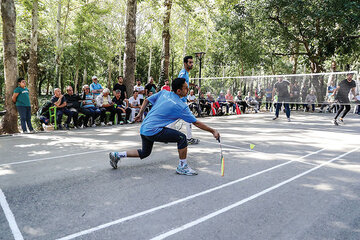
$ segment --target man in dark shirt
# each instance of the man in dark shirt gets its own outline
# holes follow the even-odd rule
[[[66,99],[65,101],[64,95],[61,94],[61,90],[58,88],[57,87],[54,91],[54,95],[51,99],[51,101],[56,107],[56,111],[57,125],[58,129],[62,130],[63,128],[61,124],[63,114],[67,115],[68,117],[66,122],[64,126],[65,126],[66,129],[69,129],[69,124],[71,120],[72,112],[66,108],[67,104]]]
[[[67,94],[64,94],[64,97],[67,104],[66,107],[68,110],[72,112],[72,116],[75,128],[79,128],[78,114],[79,112],[81,99],[79,95],[75,94],[74,95],[73,88],[70,86],[69,85],[66,89]]]
[[[340,83],[333,93],[334,97],[337,92],[336,98],[339,102],[340,104],[340,108],[335,117],[333,121],[334,125],[340,125],[337,123],[344,123],[343,119],[350,110],[350,101],[348,96],[350,91],[352,91],[353,96],[355,101],[356,100],[356,96],[355,92],[356,84],[354,80],[352,80],[353,74],[354,73],[348,73],[346,79],[340,82]],[[345,110],[339,120],[338,122],[337,119],[340,114],[344,109],[345,107]]]
[[[278,100],[277,104],[276,105],[275,117],[272,119],[275,120],[278,118],[280,109],[281,109],[283,103],[284,103],[285,111],[287,117],[289,122],[291,121],[290,118],[290,112],[289,103],[290,97],[289,90],[288,88],[290,84],[289,81],[285,80],[284,81],[282,77],[278,77],[278,81],[279,82],[275,83],[272,95],[272,100],[274,100],[275,91],[277,92]]]
[[[116,94],[116,90],[120,90],[121,92],[121,98],[122,100],[127,99],[126,88],[126,87],[123,83],[123,76],[119,76],[118,79],[118,83],[115,84],[113,88],[113,93],[114,97]]]
[[[150,77],[149,80],[148,84],[145,85],[145,94],[148,98],[150,92],[152,92],[152,94],[155,94],[156,92],[156,84],[155,86],[153,77]]]

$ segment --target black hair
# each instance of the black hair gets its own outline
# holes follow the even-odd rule
[[[134,90],[133,93],[138,92],[138,90]]]
[[[19,83],[24,80],[26,80],[22,77],[19,77],[17,80],[18,84]]]
[[[173,80],[171,85],[172,87],[172,91],[176,93],[178,89],[182,89],[183,85],[186,81],[185,78],[177,78]]]
[[[193,57],[191,56],[185,56],[183,60],[185,64],[186,63],[187,63],[189,59],[193,59]]]
[[[117,77],[119,78],[117,79],[122,78],[124,77],[121,75]]]

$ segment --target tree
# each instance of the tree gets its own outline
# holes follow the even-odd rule
[[[171,12],[172,0],[164,0],[164,6],[166,10],[165,11],[163,21],[163,30],[162,34],[163,44],[162,50],[161,67],[161,72],[160,76],[159,85],[160,86],[164,85],[164,81],[169,79],[169,74],[170,54],[170,18]]]
[[[4,62],[5,84],[5,105],[6,113],[1,123],[2,127],[2,132],[7,133],[14,133],[18,132],[18,117],[16,107],[12,100],[12,96],[13,92],[17,85],[17,60],[16,37],[16,11],[15,6],[13,0],[1,0],[1,11],[3,26],[3,34],[4,56]]]
[[[38,59],[38,0],[33,0],[32,17],[32,32],[31,36],[30,53],[30,57],[28,71],[28,82],[31,106],[33,114],[37,112],[38,108],[38,95],[40,92],[38,94],[37,90],[37,85]]]
[[[129,97],[131,93],[135,82],[135,78],[136,56],[136,20],[137,4],[137,0],[128,0],[127,5],[126,21],[125,34],[125,42],[124,65],[124,83],[127,88],[127,94]]]

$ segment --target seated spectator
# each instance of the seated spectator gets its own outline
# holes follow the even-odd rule
[[[242,99],[242,95],[240,90],[239,92],[238,90],[237,95],[235,98],[235,103],[239,105],[240,105],[240,109],[242,109],[243,113],[245,113],[247,106],[247,105],[246,101]]]
[[[49,109],[52,105],[52,103],[51,101],[47,101],[37,112],[37,116],[41,123],[48,125],[50,122],[50,114]]]
[[[56,112],[57,124],[58,129],[62,131],[63,127],[61,123],[62,121],[63,114],[67,115],[68,117],[64,126],[67,129],[69,129],[69,124],[71,120],[72,112],[70,111],[66,108],[67,104],[66,99],[65,101],[64,95],[61,94],[61,90],[58,88],[57,87],[54,91],[54,95],[51,99],[51,101],[56,108]]]
[[[230,88],[228,91],[227,89],[227,94],[225,96],[226,101],[228,104],[228,105],[233,107],[233,113],[237,112],[236,111],[236,106],[234,100],[234,98],[231,93]]]
[[[219,115],[222,114],[219,103],[215,101],[215,100],[212,96],[210,92],[207,92],[207,99],[205,99],[209,102],[212,109],[212,113],[215,117],[215,115]]]
[[[254,110],[256,114],[258,111],[259,105],[258,101],[257,101],[252,97],[251,92],[248,92],[248,94],[245,98],[245,100],[248,105],[249,106],[254,107]]]
[[[201,93],[199,100],[200,107],[201,111],[205,110],[206,114],[209,115],[210,115],[211,107],[211,103],[206,100],[203,93]]]
[[[161,90],[164,90],[171,91],[169,83],[169,80],[166,79],[165,81],[165,85],[163,86],[162,86]]]
[[[267,85],[267,88],[265,90],[266,108],[266,110],[270,110],[272,105],[272,95],[273,89],[271,85]]]
[[[134,90],[136,91],[133,91],[133,95],[129,100],[129,105],[131,109],[132,113],[131,118],[131,122],[133,122],[136,115],[140,110],[141,105],[140,104],[140,100],[138,96],[138,91]]]
[[[96,76],[93,76],[92,79],[93,83],[90,86],[90,90],[91,92],[94,96],[95,99],[103,90],[103,89],[100,83],[98,83],[98,80]]]
[[[228,104],[224,95],[224,92],[222,91],[220,91],[220,93],[218,97],[217,101],[219,104],[221,108],[220,108],[221,110],[224,105],[226,108],[226,112],[228,115],[229,111],[229,104]]]
[[[149,111],[151,110],[152,106],[153,105],[149,102],[144,112],[144,116],[146,116]],[[151,92],[150,91],[148,97],[152,96],[153,93]]]
[[[315,103],[317,102],[317,98],[314,91],[312,89],[309,94],[306,97],[305,102],[307,103],[305,107],[306,107],[306,111],[308,112],[311,105],[312,109],[312,112],[316,111],[315,110]]]
[[[118,120],[122,125],[125,121],[125,125],[126,124],[130,122],[130,115],[132,111],[131,110],[128,106],[128,101],[124,101],[121,97],[121,90],[116,90],[115,95],[115,96],[112,100],[115,106],[115,114],[117,114],[118,118]],[[124,122],[122,118],[122,113],[125,113],[126,115]],[[115,124],[117,124],[116,122]]]
[[[101,112],[100,117],[100,122],[101,126],[105,126],[106,118],[106,112],[110,112],[110,119],[108,123],[108,125],[112,125],[115,114],[114,104],[113,103],[110,96],[109,97],[110,91],[108,88],[105,88],[102,93],[98,96],[96,98],[96,104],[98,108],[99,108]]]
[[[67,94],[64,94],[64,98],[65,98],[67,104],[66,107],[72,113],[71,115],[73,119],[74,127],[76,128],[80,128],[78,120],[78,116],[80,109],[80,105],[81,99],[78,95],[73,93],[73,88],[70,86],[69,85],[66,89]]]
[[[88,127],[88,123],[90,116],[92,120],[93,121],[89,124],[93,127],[97,126],[96,125],[95,122],[96,118],[100,116],[101,112],[99,108],[95,107],[95,104],[96,102],[93,95],[90,91],[90,87],[88,85],[84,85],[83,88],[83,93],[81,97],[82,101],[81,108],[81,112],[85,114],[84,125],[84,127]]]
[[[141,80],[139,79],[136,80],[136,85],[135,85],[133,90],[137,90],[138,91],[138,95],[140,100],[140,104],[141,106],[144,100],[145,89],[144,86],[141,85]],[[115,97],[115,94],[114,95]]]
[[[194,90],[190,90],[190,93],[187,98],[188,104],[191,111],[193,111],[194,108],[198,114],[199,117],[201,117],[201,111],[198,104],[196,102],[196,97],[194,93]]]

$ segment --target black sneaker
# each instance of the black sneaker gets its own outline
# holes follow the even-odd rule
[[[68,124],[64,124],[65,129],[68,130],[70,129]]]
[[[271,120],[275,120],[279,117],[275,117]]]
[[[58,126],[58,130],[63,130],[63,127],[60,123]]]
[[[188,144],[190,145],[195,144],[197,144],[201,141],[199,139],[189,138],[191,139],[187,139]]]
[[[336,126],[338,126],[339,125],[336,119],[335,119],[331,122]]]

